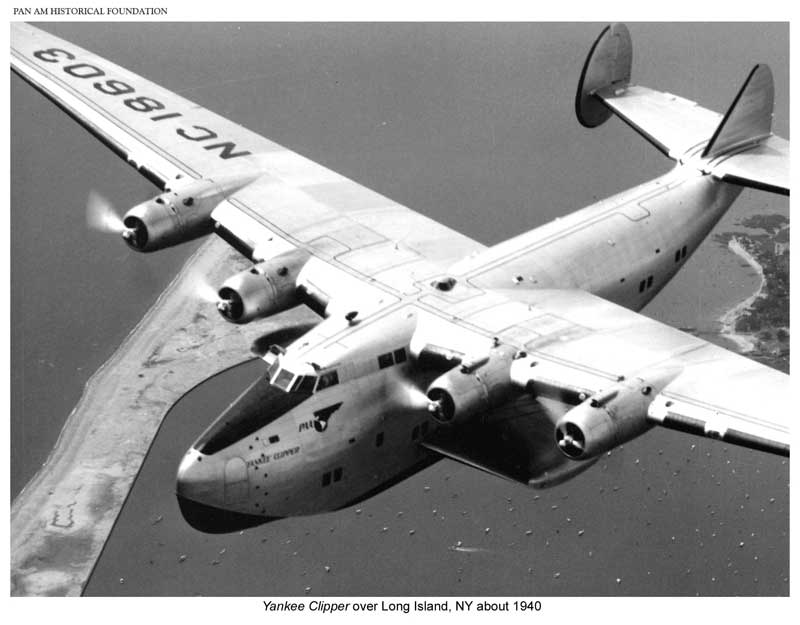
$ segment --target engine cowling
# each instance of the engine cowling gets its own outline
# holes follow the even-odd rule
[[[298,289],[298,276],[309,258],[309,253],[303,250],[297,249],[264,261],[229,278],[218,291],[220,299],[217,305],[218,310],[225,319],[233,323],[242,324],[261,318],[269,316],[296,306],[302,302],[301,295]]]
[[[428,408],[433,418],[442,423],[447,424],[463,423],[489,411],[508,400],[513,389],[509,374],[511,362],[516,350],[508,346],[501,346],[492,350],[485,356],[465,361],[439,377],[429,386],[426,394],[430,402]]]
[[[122,219],[125,229],[122,234],[123,239],[131,248],[141,252],[149,252],[162,249],[195,239],[208,234],[213,230],[212,212],[219,203],[257,178],[258,174],[226,176],[215,179],[190,180],[181,184],[174,184],[158,196],[129,210]]]
[[[570,410],[556,422],[555,436],[558,446],[567,457],[577,460],[592,458],[642,434],[654,425],[647,420],[647,409],[657,394],[678,374],[679,370],[665,370],[654,374],[635,376],[617,383],[592,396]]]

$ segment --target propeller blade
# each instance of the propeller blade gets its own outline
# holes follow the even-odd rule
[[[98,231],[118,234],[123,232],[125,229],[122,219],[117,213],[110,201],[96,191],[92,190],[89,195],[86,208],[86,218],[88,227]]]
[[[199,271],[193,270],[188,274],[188,288],[191,296],[201,300],[207,303],[217,304],[220,299],[216,289],[210,285],[206,276]]]

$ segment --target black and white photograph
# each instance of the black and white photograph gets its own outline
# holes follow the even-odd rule
[[[459,597],[495,597],[499,612],[515,612],[512,597],[788,597],[790,589],[789,512],[790,385],[789,380],[789,22],[622,22],[617,11],[605,22],[329,22],[29,21],[10,22],[10,595],[15,596],[251,597],[325,602],[382,596],[386,612],[422,612],[452,612]]]

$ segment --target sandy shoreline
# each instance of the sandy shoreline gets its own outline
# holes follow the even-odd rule
[[[252,341],[269,330],[273,324],[265,322],[238,327],[224,322],[216,314],[212,306],[190,295],[198,273],[206,276],[211,284],[220,284],[243,260],[222,241],[214,237],[203,243],[111,357],[87,382],[83,395],[65,423],[56,444],[41,468],[11,504],[11,595],[79,595],[104,544],[166,411],[188,390],[217,371],[248,358]]]
[[[738,320],[765,291],[766,281],[762,267],[752,255],[746,250],[737,237],[733,236],[729,241],[728,247],[732,252],[747,262],[756,272],[760,278],[759,289],[749,297],[729,310],[718,319],[721,326],[720,334],[737,345],[739,352],[745,354],[753,351],[756,345],[754,335],[746,333],[737,333],[735,329]]]

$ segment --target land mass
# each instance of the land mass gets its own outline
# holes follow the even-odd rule
[[[721,333],[732,339],[747,356],[784,372],[789,373],[789,268],[790,264],[789,219],[779,214],[752,215],[738,223],[745,229],[714,234],[716,242],[728,247],[752,267],[761,278],[761,285],[756,293],[723,316]]]
[[[79,595],[111,531],[132,484],[168,409],[187,391],[214,374],[244,360],[265,335],[312,314],[293,312],[290,321],[283,315],[259,323],[239,326],[223,322],[211,305],[195,296],[198,278],[202,276],[211,284],[219,284],[239,266],[245,267],[244,259],[219,238],[211,237],[197,251],[113,355],[89,380],[80,401],[71,413],[49,458],[11,504],[10,541],[11,595]]]

